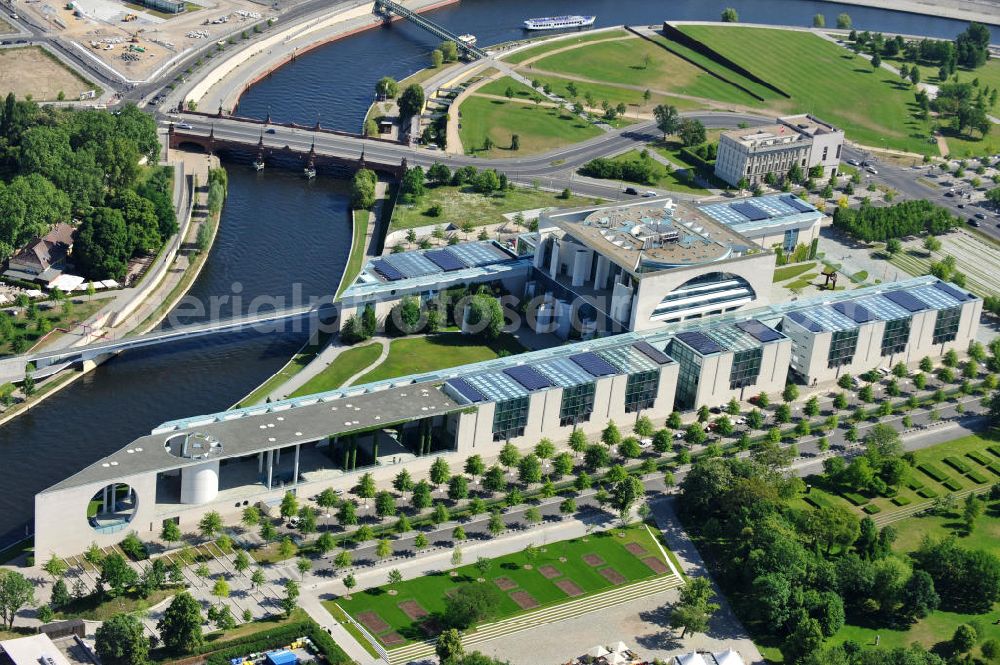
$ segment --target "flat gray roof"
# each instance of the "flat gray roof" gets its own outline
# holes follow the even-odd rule
[[[165,447],[167,440],[190,433],[199,433],[215,437],[223,446],[221,458],[239,457],[274,448],[315,441],[325,437],[372,429],[418,418],[450,413],[466,408],[441,391],[439,385],[424,383],[325,400],[296,407],[278,403],[262,414],[237,416],[227,420],[210,420],[201,424],[194,422],[184,429],[157,432],[137,439],[125,447],[44,491],[49,492],[99,482],[109,483],[137,474],[170,470],[198,464],[205,461],[180,458],[170,453]]]

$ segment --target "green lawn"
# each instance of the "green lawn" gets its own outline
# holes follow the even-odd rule
[[[615,84],[629,85],[743,105],[755,105],[760,104],[745,92],[707,73],[660,47],[645,40],[634,38],[593,44],[545,57],[531,64],[534,69]],[[524,70],[524,75],[531,76],[531,70]]]
[[[337,296],[353,283],[363,266],[366,251],[365,244],[370,214],[368,210],[354,210],[353,215],[353,238],[351,252],[338,291]]]
[[[1000,444],[1000,439],[993,439],[982,436],[971,435],[921,450],[916,452],[916,467],[907,469],[907,474],[900,486],[896,498],[909,501],[909,505],[932,500],[936,496],[946,496],[950,490],[918,467],[929,464],[963,489],[984,488],[1000,480],[1000,475],[970,458],[967,454],[979,455],[990,462],[1000,471],[1000,458],[986,450],[990,446]],[[808,497],[813,502],[823,502],[848,508],[860,516],[864,515],[862,508],[869,505],[878,507],[880,513],[888,513],[903,508],[893,503],[891,498],[864,494],[862,505],[854,505],[840,493],[839,488],[829,487],[821,478],[813,476],[809,481],[812,487]],[[950,455],[963,460],[972,470],[973,474],[988,479],[985,483],[976,482],[972,477],[953,468],[942,460]],[[919,545],[921,528],[917,527],[907,537],[900,536],[897,546],[906,551],[914,549]],[[793,501],[793,505],[802,508],[810,505],[805,496],[801,495]],[[920,491],[934,496],[921,496]],[[945,521],[953,524],[955,520]]]
[[[600,201],[574,195],[565,200],[556,193],[525,187],[516,187],[500,195],[487,196],[474,191],[470,187],[438,186],[428,188],[423,196],[413,205],[397,203],[394,209],[390,226],[391,230],[405,229],[439,224],[444,225],[451,223],[459,226],[468,221],[475,226],[504,223],[504,213],[550,207],[579,207]],[[443,210],[441,216],[433,217],[426,213],[435,204],[441,205]]]
[[[654,160],[647,158],[651,162],[656,181],[650,186],[676,191],[704,195],[711,194],[708,190],[698,186],[693,179],[693,170],[668,170],[666,166]],[[643,160],[640,150],[632,150],[614,158],[615,162],[626,162]],[[636,184],[645,185],[651,185],[644,182]]]
[[[505,96],[507,88],[511,88],[515,96],[524,99],[532,99],[535,95],[540,93],[528,86],[508,76],[505,76],[485,84],[474,91],[477,93]]]
[[[509,595],[518,591],[528,592],[540,606],[559,604],[569,598],[555,583],[561,580],[571,580],[585,595],[605,590],[613,585],[598,571],[610,567],[625,578],[625,583],[653,577],[657,574],[624,546],[636,542],[646,551],[642,556],[653,556],[662,561],[656,542],[641,524],[627,528],[622,537],[619,530],[597,533],[581,538],[551,543],[539,548],[537,559],[531,561],[521,552],[493,559],[491,568],[482,576],[489,585],[504,577],[516,586],[502,592],[502,602],[496,619],[508,617],[524,611]],[[354,593],[349,600],[342,598],[335,602],[362,624],[359,614],[374,613],[390,627],[375,631],[379,640],[396,631],[407,642],[427,637],[416,621],[412,620],[399,606],[406,601],[414,601],[432,615],[442,612],[445,606],[444,599],[451,590],[461,585],[474,583],[481,574],[472,565],[456,568],[454,577],[445,572],[427,575],[389,587],[374,588]],[[552,566],[561,574],[549,580],[538,571],[541,566]],[[589,565],[581,558],[590,554],[598,555],[605,562],[594,566]],[[388,593],[388,588],[398,591],[394,596]]]
[[[574,81],[561,77],[542,74],[538,74],[533,76],[543,83],[549,83],[556,94],[567,99],[572,98],[566,85],[572,82],[577,91],[576,101],[586,104],[586,96],[588,92],[599,106],[604,99],[614,106],[624,102],[629,108],[625,117],[634,117],[637,106],[640,113],[651,114],[653,108],[658,104],[672,105],[683,111],[704,108],[706,104],[685,98],[652,93],[648,103],[643,96],[643,91],[623,87],[608,83],[597,83]]]
[[[576,116],[551,107],[478,97],[472,95],[459,106],[462,116],[460,135],[465,152],[485,157],[516,157],[544,152],[592,138],[603,133],[600,129]],[[519,151],[510,150],[512,134],[518,134],[520,141]],[[488,151],[481,150],[488,135],[494,143],[494,147]]]
[[[375,362],[381,354],[382,346],[377,343],[371,343],[366,345],[343,350],[332,363],[290,395],[294,397],[332,390],[341,387],[346,380],[358,372]]]
[[[792,100],[770,105],[777,111],[810,112],[845,129],[847,136],[860,144],[931,154],[937,153],[936,144],[929,142],[931,122],[917,119],[911,115],[914,109],[913,90],[884,68],[874,72],[870,63],[841,47],[811,33],[747,27],[688,25],[682,27],[683,32],[792,95]],[[984,141],[968,141],[949,138],[949,143],[956,142],[951,150],[957,154],[966,149],[973,149],[978,153],[995,150],[1000,140],[993,136]]]
[[[309,344],[304,346],[283,368],[273,375],[237,404],[234,408],[249,406],[260,403],[271,393],[298,373],[311,362],[327,343],[331,335],[327,333],[321,333],[317,344]]]
[[[625,37],[630,33],[620,29],[604,31],[597,33],[585,33],[572,38],[553,40],[546,39],[545,42],[503,58],[506,62],[515,63],[520,63],[543,54],[573,45],[595,41]]]
[[[46,341],[41,343],[39,349],[45,348],[46,342],[58,338],[61,334],[59,329],[70,329],[80,322],[85,320],[110,302],[105,299],[99,299],[77,303],[73,303],[68,313],[64,312],[61,304],[49,301],[42,305],[38,305],[39,315],[39,320],[45,319],[45,326],[52,331]],[[11,317],[16,335],[23,338],[29,348],[37,344],[44,334],[38,328],[37,322],[32,322],[29,318],[26,310],[20,310],[16,316]],[[5,339],[0,344],[0,356],[14,354],[14,349],[9,339]]]
[[[784,266],[776,269],[773,276],[772,282],[775,283],[787,280],[800,275],[809,271],[816,266],[816,262],[807,262],[794,265]]]
[[[157,589],[144,599],[132,594],[108,600],[99,594],[92,594],[79,599],[73,600],[54,614],[56,619],[82,618],[98,621],[104,621],[119,613],[141,612],[156,605],[179,592],[182,588]]]
[[[503,334],[496,340],[488,344],[483,343],[478,337],[469,336],[458,332],[446,332],[420,337],[406,337],[393,340],[387,359],[356,381],[358,385],[376,381],[494,359],[502,352],[514,355],[525,351],[511,335]]]

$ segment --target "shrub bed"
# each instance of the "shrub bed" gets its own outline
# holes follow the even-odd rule
[[[995,444],[988,447],[987,448],[988,451],[995,456],[1000,457],[1000,445],[995,445]]]
[[[956,480],[950,478],[941,484],[946,488],[952,491],[958,491],[963,489],[963,485]]]
[[[987,467],[990,471],[999,476],[1000,476],[1000,464],[996,463],[992,463],[988,465],[987,466]]]
[[[979,464],[984,466],[988,466],[992,461],[984,455],[978,451],[971,451],[967,453],[965,455]]]
[[[943,462],[961,473],[968,473],[972,468],[963,460],[954,456],[948,456],[943,458]]]
[[[930,499],[936,498],[938,495],[938,493],[932,489],[928,488],[923,488],[916,490],[918,495],[923,498]]]
[[[881,510],[878,506],[873,504],[868,505],[864,506],[863,511],[869,515],[873,515],[881,512]]]
[[[931,463],[921,463],[916,467],[921,471],[937,482],[943,483],[949,479],[948,475],[943,472]]]
[[[348,656],[318,624],[311,620],[306,620],[279,627],[262,628],[259,632],[241,638],[218,643],[208,643],[203,646],[200,653],[209,655],[206,661],[207,665],[230,665],[232,659],[285,646],[302,637],[308,637],[316,648],[331,665],[347,664],[351,662]]]
[[[814,508],[819,509],[826,507],[829,505],[827,501],[820,497],[812,495],[804,495],[803,499],[806,503]]]
[[[906,483],[906,487],[913,491],[917,491],[924,488],[924,484],[914,478],[910,478]]]
[[[964,475],[978,484],[983,484],[988,482],[988,478],[978,471],[973,469],[969,469],[971,470]]]
[[[910,504],[911,500],[907,497],[901,496],[896,496],[891,499],[892,503],[897,506],[904,506]]]
[[[867,504],[869,501],[869,499],[857,493],[851,492],[845,492],[841,495],[851,503],[856,506],[861,506]]]

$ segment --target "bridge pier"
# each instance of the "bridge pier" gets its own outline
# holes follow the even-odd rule
[[[83,359],[81,363],[81,368],[83,373],[90,372],[98,366],[106,362],[115,356],[118,352],[109,352],[105,353],[99,354],[89,358]]]

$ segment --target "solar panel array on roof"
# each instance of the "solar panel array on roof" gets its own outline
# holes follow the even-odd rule
[[[394,281],[404,279],[405,276],[397,269],[383,260],[379,259],[372,261],[372,268],[386,279],[390,281]]]
[[[746,217],[752,221],[759,221],[770,218],[766,212],[754,205],[744,202],[731,203],[730,207]]]
[[[838,302],[831,305],[835,310],[854,320],[857,323],[866,323],[876,319],[875,315],[865,307],[854,302]]]
[[[458,259],[453,253],[446,249],[440,249],[438,250],[430,250],[424,253],[425,257],[447,272],[462,269],[466,265]]]
[[[927,305],[922,301],[910,293],[901,290],[888,292],[881,294],[886,298],[905,308],[911,312],[918,312],[928,309]]]
[[[466,381],[461,378],[454,378],[446,381],[446,384],[471,402],[475,403],[487,400],[482,394]]]
[[[671,358],[661,351],[647,342],[642,340],[633,343],[633,347],[647,357],[659,364],[668,364],[672,362]]]
[[[591,352],[587,352],[571,356],[570,359],[594,377],[598,377],[618,374],[618,370],[605,359]]]
[[[678,333],[676,337],[702,355],[706,355],[726,351],[722,346],[710,337],[699,331],[687,331]]]
[[[390,264],[406,277],[410,278],[433,274],[440,272],[440,270],[436,264],[425,257],[423,253],[401,253],[388,255],[383,260]]]
[[[656,369],[658,365],[649,357],[630,346],[618,346],[600,350],[596,354],[617,368],[621,373],[632,374]]]
[[[782,338],[781,334],[755,319],[738,322],[734,325],[755,338],[759,341],[763,343],[774,341]]]
[[[490,401],[502,401],[523,396],[528,393],[523,386],[501,371],[465,377],[466,381]]]
[[[552,387],[554,385],[551,380],[532,367],[524,365],[517,366],[504,369],[503,372],[512,378],[529,391]]]
[[[786,315],[790,319],[808,330],[812,332],[822,332],[823,328],[817,323],[800,312],[791,312]]]
[[[786,195],[781,197],[781,201],[801,212],[809,212],[813,211],[813,208],[794,195]]]
[[[934,287],[961,302],[973,299],[970,295],[957,289],[946,283],[939,281],[934,283]]]

